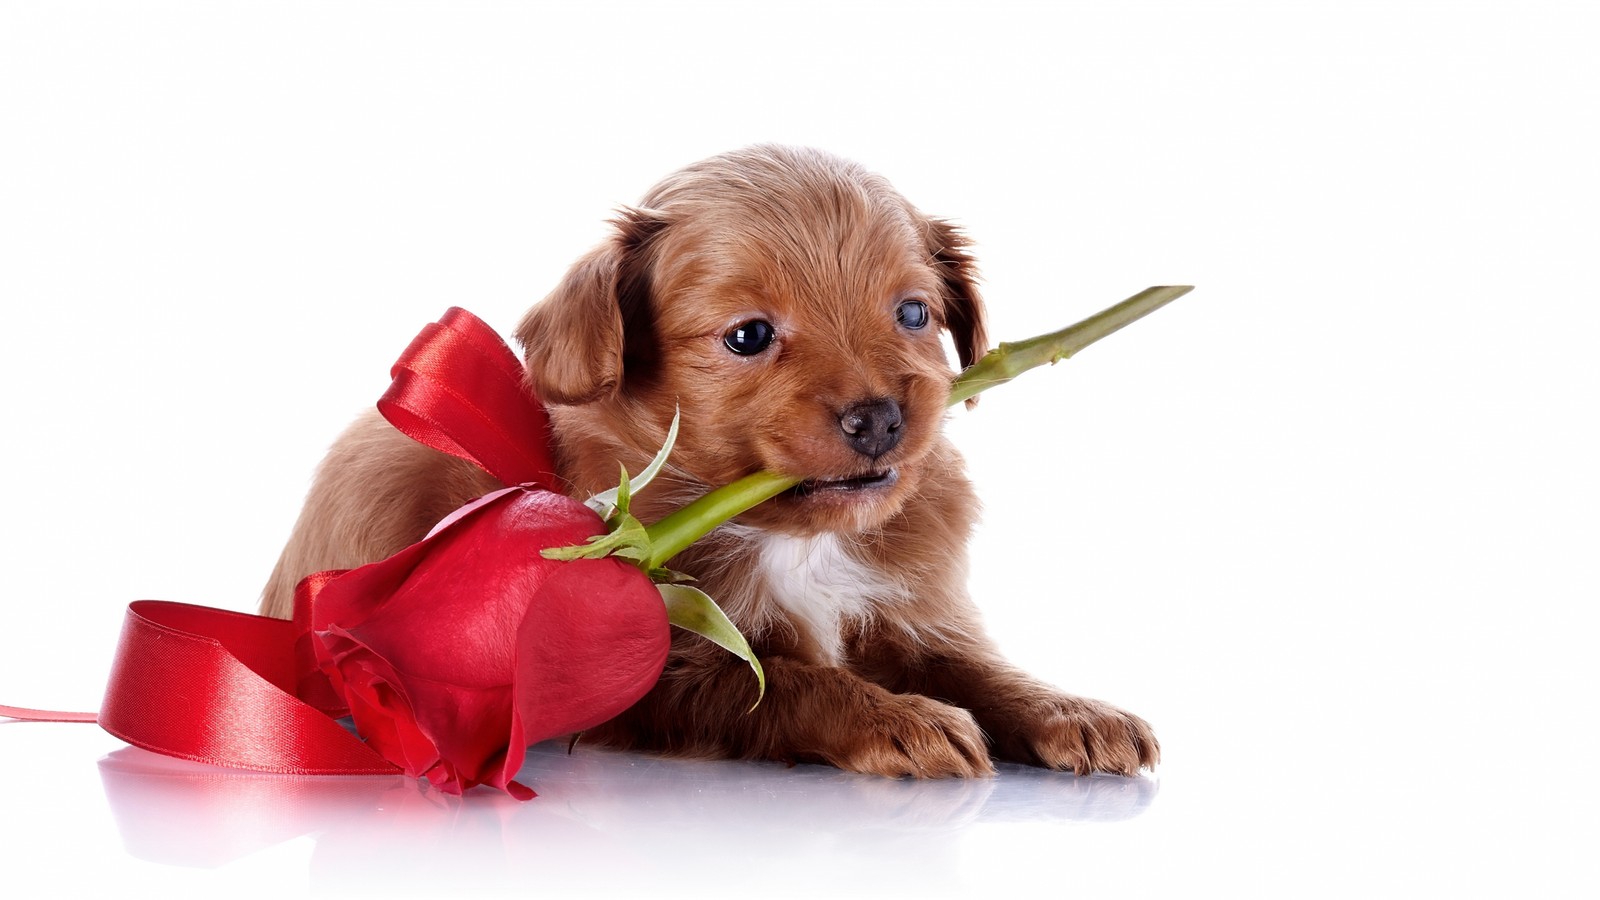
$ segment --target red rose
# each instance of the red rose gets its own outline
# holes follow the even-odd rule
[[[316,661],[348,708],[360,735],[389,761],[453,794],[486,783],[526,800],[533,792],[513,781],[528,745],[591,727],[618,715],[647,692],[662,672],[670,642],[667,612],[658,590],[640,570],[616,558],[553,561],[539,556],[542,549],[580,544],[606,529],[600,518],[581,503],[540,488],[525,485],[496,492],[452,515],[424,540],[387,559],[312,584],[308,592],[310,631]]]

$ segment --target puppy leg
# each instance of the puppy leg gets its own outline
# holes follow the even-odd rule
[[[875,679],[891,690],[927,694],[970,710],[998,758],[1085,775],[1097,770],[1132,777],[1142,768],[1153,768],[1159,760],[1159,744],[1150,725],[1137,716],[1101,701],[1065,694],[1005,663],[991,648],[976,644],[959,645],[930,643],[892,659],[880,657],[869,668]],[[883,640],[879,647],[896,647],[896,642]]]
[[[703,757],[729,757],[829,763],[843,770],[894,777],[974,777],[994,772],[981,731],[968,711],[922,696],[893,693],[842,668],[810,664],[783,657],[763,658],[767,694],[752,711],[757,691],[748,667],[718,660],[671,667],[651,693],[621,716],[585,736],[611,746]]]
[[[988,734],[999,758],[1087,775],[1096,770],[1132,777],[1142,768],[1154,768],[1159,761],[1159,744],[1150,725],[1136,715],[1101,701],[1061,693],[1018,672],[1005,674],[990,671],[986,691],[991,701],[973,700],[975,716]]]

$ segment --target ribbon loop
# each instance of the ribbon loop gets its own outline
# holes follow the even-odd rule
[[[247,770],[300,774],[389,774],[399,770],[324,713],[294,697],[294,622],[166,601],[138,601],[130,604],[98,721],[106,731],[131,744],[166,755]]]
[[[553,490],[559,486],[550,452],[550,428],[545,407],[523,383],[523,367],[501,338],[481,320],[461,308],[452,308],[437,322],[424,327],[391,369],[393,382],[376,406],[393,426],[420,443],[475,464],[507,485],[534,483]]]
[[[390,774],[402,771],[334,720],[348,713],[309,649],[310,609],[321,589],[345,573],[331,570],[306,577],[297,588],[293,621],[148,599],[130,603],[100,713],[74,713],[0,706],[0,716],[38,721],[94,722],[125,742],[166,755],[246,770],[298,774]],[[555,488],[548,418],[542,404],[523,383],[523,365],[495,331],[467,311],[451,307],[440,320],[425,327],[391,369],[392,383],[377,407],[398,430],[433,448],[472,462],[508,485],[533,484]]]

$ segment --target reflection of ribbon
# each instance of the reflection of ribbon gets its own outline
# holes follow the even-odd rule
[[[297,592],[294,621],[161,601],[137,601],[129,607],[100,713],[69,713],[0,706],[0,716],[45,721],[97,722],[108,732],[129,743],[167,755],[234,768],[301,774],[369,774],[397,772],[396,767],[334,721],[348,712],[303,652],[297,661],[295,646],[310,628],[309,605],[318,591],[341,573],[327,572],[308,577]],[[454,308],[421,332],[390,371],[394,381],[377,406],[400,431],[426,445],[474,463],[507,484],[555,485],[545,410],[522,384],[522,366],[494,330],[466,311]]]
[[[98,762],[107,804],[128,855],[167,866],[216,868],[295,839],[312,847],[308,876],[314,894],[493,895],[524,893],[534,871],[547,893],[568,888],[593,894],[597,872],[605,873],[606,893],[658,897],[662,885],[698,885],[706,876],[705,856],[684,851],[684,833],[715,841],[726,883],[776,870],[790,873],[819,895],[944,896],[960,876],[973,839],[1023,829],[1053,846],[1085,837],[1070,824],[1124,821],[1141,815],[1159,791],[1152,777],[1086,776],[1001,762],[998,777],[979,779],[893,779],[847,774],[821,765],[740,761],[659,759],[552,740],[529,749],[529,767],[540,773],[542,803],[513,804],[489,794],[464,803],[401,777],[300,778],[212,769],[123,747]],[[395,847],[427,847],[427,855],[406,866],[394,866]]]

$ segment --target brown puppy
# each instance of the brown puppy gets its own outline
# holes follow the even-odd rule
[[[673,560],[721,604],[754,645],[766,669],[768,696],[750,713],[756,687],[747,666],[699,637],[679,633],[662,679],[646,698],[584,740],[681,754],[826,762],[847,770],[894,776],[974,776],[992,772],[991,756],[1082,773],[1100,770],[1130,775],[1158,761],[1158,744],[1145,721],[1107,704],[1060,693],[1003,662],[986,637],[966,593],[966,543],[978,507],[958,454],[939,432],[952,371],[939,335],[948,332],[964,366],[986,351],[984,317],[965,240],[947,224],[919,213],[883,180],[846,161],[815,151],[759,146],[713,158],[671,175],[617,220],[613,237],[587,255],[519,325],[530,385],[551,407],[562,475],[578,498],[615,486],[618,460],[637,472],[661,445],[675,408],[681,409],[682,431],[667,470],[633,507],[645,522],[751,471],[772,470],[807,479],[799,487],[739,517]],[[266,614],[288,615],[295,582],[308,573],[378,560],[421,538],[440,517],[498,485],[468,465],[417,445],[371,414],[340,438],[319,470],[305,510],[263,596]]]

